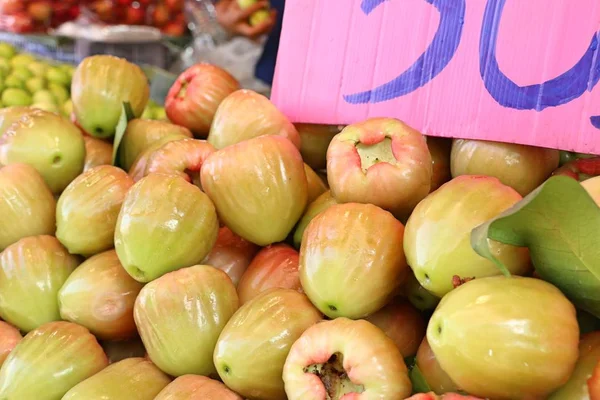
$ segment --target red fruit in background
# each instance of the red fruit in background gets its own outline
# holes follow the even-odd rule
[[[100,20],[105,21],[110,21],[113,17],[114,4],[113,4],[112,0],[99,0],[92,4],[91,8]]]
[[[5,28],[8,31],[18,33],[29,33],[34,31],[35,29],[33,22],[28,15],[19,13],[15,15],[7,17]]]
[[[116,0],[115,2],[119,5],[124,6],[128,6],[133,4],[135,0]]]
[[[44,22],[49,20],[52,14],[52,4],[47,1],[36,1],[28,5],[27,9],[27,13],[36,21]]]
[[[23,10],[24,6],[24,4],[23,0],[0,0],[0,14],[11,15],[11,14],[15,14]]]
[[[183,36],[185,32],[186,28],[186,27],[185,23],[174,21],[162,27],[161,30],[165,35],[172,36]]]
[[[168,23],[170,19],[170,15],[169,10],[164,4],[158,4],[154,9],[152,15],[152,20],[154,25],[160,27]]]
[[[600,400],[600,361],[599,361],[587,383],[588,383],[588,388],[590,396],[590,400]]]
[[[173,12],[178,12],[182,10],[184,4],[184,0],[165,0],[165,5]]]
[[[133,4],[126,9],[125,24],[130,25],[140,25],[145,23],[146,11],[137,4]]]

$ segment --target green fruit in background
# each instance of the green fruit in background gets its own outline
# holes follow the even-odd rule
[[[65,393],[80,382],[97,373],[107,366],[108,361],[101,347],[94,336],[86,329],[78,325],[67,322],[53,322],[44,325],[25,336],[8,356],[0,371],[0,399],[15,400],[60,400]]]
[[[145,285],[138,296],[134,308],[135,322],[150,359],[162,370],[172,376],[180,376],[188,374],[205,375],[215,374],[216,370],[213,361],[213,354],[219,335],[231,317],[238,308],[239,302],[235,287],[226,273],[211,266],[197,265],[169,273]]]
[[[4,78],[0,77],[0,93],[6,88],[4,80]]]
[[[70,117],[73,111],[73,104],[71,99],[70,99],[63,103],[62,109],[63,115],[67,116],[65,117]]]
[[[14,164],[0,168],[0,251],[12,244],[25,237],[40,235],[53,235],[55,230],[55,221],[56,203],[53,195],[41,176],[32,166],[24,164]]]
[[[59,68],[66,73],[69,78],[69,82],[71,82],[73,75],[75,71],[75,66],[67,64],[62,64],[58,66],[60,67]]]
[[[57,225],[56,236],[71,254],[80,254],[87,257],[113,248],[113,244],[116,222],[123,202],[127,193],[134,183],[125,171],[113,166],[103,165],[89,170],[78,176],[68,185],[59,198],[57,205]]]
[[[14,325],[24,332],[29,332],[48,322],[61,320],[57,296],[60,289],[70,275],[79,264],[79,259],[69,253],[54,236],[33,236],[24,238],[8,247],[0,254],[0,315],[2,319]]]
[[[38,90],[40,91],[36,91],[33,95],[33,102],[38,103],[52,103],[56,104],[57,103],[56,99],[52,93],[48,90]]]
[[[208,196],[196,186],[189,183],[182,178],[174,175],[150,174],[134,185],[127,194],[118,218],[115,233],[115,248],[124,268],[135,279],[141,282],[148,282],[172,271],[199,263],[206,257],[216,242],[219,225],[215,208]]]
[[[145,119],[149,120],[153,119],[154,115],[153,110],[152,108],[147,106],[140,117],[140,119]]]
[[[4,58],[0,58],[0,72],[1,70],[4,75],[7,75],[11,69],[12,68],[9,61],[8,60]]]
[[[46,88],[46,80],[42,77],[32,77],[28,79],[27,79],[25,83],[25,85],[28,91],[33,94]]]
[[[58,103],[62,104],[68,100],[69,100],[69,93],[67,89],[63,86],[59,84],[52,82],[48,83],[48,88],[55,98]]]
[[[39,109],[45,111],[55,113],[60,113],[60,109],[59,108],[56,104],[49,102],[38,102],[40,103],[35,103],[31,105],[31,108]]]
[[[30,54],[24,53],[20,53],[11,58],[10,61],[12,68],[22,67],[26,67],[33,62],[37,61],[36,60],[34,56]]]
[[[1,99],[2,103],[6,106],[28,106],[32,104],[32,97],[25,90],[16,88],[6,88],[2,93]]]
[[[313,218],[320,213],[333,205],[337,204],[337,201],[332,196],[330,191],[326,191],[314,200],[307,208],[302,217],[296,226],[293,238],[294,245],[298,250],[301,244],[303,235],[306,228]]]
[[[17,52],[16,48],[13,46],[9,44],[4,42],[0,42],[0,57],[4,59],[10,59],[14,57]]]
[[[66,393],[62,400],[90,400],[94,399],[131,400],[153,400],[158,393],[170,383],[171,379],[161,371],[149,360],[142,358],[129,358],[110,365],[98,373],[78,384]]]
[[[35,76],[40,77],[45,77],[46,73],[46,72],[50,67],[46,64],[40,61],[37,61],[30,63],[27,67]]]
[[[67,119],[57,114],[39,110],[33,110],[11,126],[0,139],[0,164],[26,163],[35,167],[55,194],[61,193],[68,184],[82,172],[85,159],[85,144],[80,130]]]
[[[140,67],[123,59],[106,55],[98,55],[85,58],[79,65],[74,74],[71,88],[74,110],[78,122],[86,132],[96,137],[109,138],[113,136],[122,112],[123,102],[129,102],[135,118],[141,116],[149,98],[149,84],[146,76]]]
[[[164,107],[159,107],[155,109],[154,109],[153,113],[154,115],[154,119],[157,120],[164,121],[168,121],[168,118]]]
[[[270,11],[266,9],[262,9],[255,12],[250,16],[249,21],[251,26],[256,26],[268,21],[271,16],[271,15]]]
[[[7,76],[4,82],[6,87],[9,88],[25,89],[25,83],[22,79],[17,76],[11,74],[11,75]]]
[[[12,75],[16,76],[22,80],[25,81],[30,78],[34,76],[32,72],[25,66],[18,66],[13,68]]]
[[[67,87],[70,85],[71,81],[69,73],[58,67],[50,67],[46,72],[46,77],[49,82],[55,83],[65,87]]]

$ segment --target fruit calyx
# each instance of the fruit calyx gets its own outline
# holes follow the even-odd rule
[[[366,173],[369,168],[379,163],[383,162],[395,165],[398,163],[393,153],[392,146],[392,139],[385,137],[383,139],[375,143],[371,143],[362,141],[355,144],[355,146],[361,161],[361,169]]]
[[[350,393],[362,393],[366,390],[363,385],[353,383],[346,373],[343,366],[343,355],[337,351],[324,363],[316,364],[312,364],[304,368],[304,372],[313,374],[319,377],[325,388],[327,395],[327,400],[337,400]]]
[[[475,277],[469,277],[461,278],[460,276],[456,275],[455,274],[452,278],[452,284],[454,288],[456,288],[470,281],[475,279]]]

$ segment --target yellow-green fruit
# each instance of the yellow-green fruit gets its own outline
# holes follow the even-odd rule
[[[250,16],[249,21],[251,26],[256,26],[268,21],[271,16],[271,12],[270,11],[266,9],[262,9],[255,12]]]
[[[31,105],[32,108],[41,110],[54,113],[60,113],[60,109],[59,108],[56,104],[52,103],[45,102],[43,103],[35,103]]]
[[[501,400],[506,399],[543,398],[567,382],[573,371],[578,357],[579,331],[574,307],[557,288],[541,280],[532,278],[496,276],[472,280],[452,291],[441,300],[428,325],[427,339],[441,367],[460,388],[474,396]]]
[[[6,106],[28,106],[32,104],[32,97],[22,88],[9,87],[3,91],[1,97],[2,104]],[[8,87],[9,82],[8,78],[6,82]]]
[[[57,102],[56,98],[54,96],[51,91],[47,90],[39,90],[33,94],[33,102],[36,103],[52,103],[56,104]]]
[[[53,95],[59,104],[62,104],[68,100],[69,100],[69,93],[67,89],[63,86],[54,82],[50,82],[48,85],[49,90]]]
[[[130,190],[125,199],[118,218],[115,234],[115,249],[124,268],[132,277],[140,282],[148,282],[161,276],[168,272],[199,263],[206,257],[216,242],[219,225],[215,208],[209,198],[197,187],[174,175],[150,174],[135,184]]]
[[[10,107],[0,108],[0,135],[2,135],[12,124],[20,119],[24,115],[32,111],[32,108],[25,106],[14,106]]]
[[[311,303],[305,295],[291,289],[270,289],[243,305],[231,318],[221,333],[214,352],[214,362],[220,377],[227,386],[236,392],[248,398],[267,400],[286,399],[282,374],[285,360],[293,343],[311,326],[323,319],[322,315]]]
[[[32,77],[28,79],[27,79],[25,83],[25,85],[28,91],[33,94],[41,90],[45,89],[46,85],[46,80],[42,77]]]
[[[56,223],[57,227],[56,236],[72,254],[80,254],[88,257],[106,250],[113,248],[116,222],[123,202],[127,193],[134,183],[125,171],[111,165],[103,165],[91,169],[80,175],[64,190],[59,199],[57,205]]]
[[[61,110],[64,116],[71,118],[70,117],[73,111],[73,104],[71,99],[70,99],[63,103]]]
[[[197,265],[167,274],[151,282],[144,287],[137,298],[134,310],[135,322],[150,359],[162,370],[172,376],[179,376],[188,374],[207,375],[217,373],[213,361],[213,354],[218,337],[227,322],[238,308],[239,302],[235,287],[226,273],[211,266]]]
[[[9,355],[0,370],[0,398],[10,400],[60,400],[65,393],[80,382],[97,373],[107,366],[108,362],[105,354],[94,336],[86,329],[76,324],[65,322],[53,322],[44,325],[26,335]]]
[[[304,164],[308,187],[307,198],[307,205],[311,203],[322,194],[329,190],[326,184],[316,172],[308,165]]]
[[[79,129],[67,119],[54,113],[40,110],[33,110],[11,125],[4,133],[0,140],[0,164],[26,163],[35,167],[55,194],[61,193],[71,181],[82,172],[85,159],[85,145],[83,137]]]
[[[298,250],[301,244],[303,235],[306,228],[312,219],[321,212],[325,210],[331,206],[338,203],[332,195],[330,191],[327,191],[318,197],[312,202],[311,202],[295,229],[294,235],[293,237],[294,245]]]
[[[0,321],[0,368],[7,357],[14,348],[20,341],[22,338],[21,334],[18,329],[11,325],[5,322]]]
[[[408,262],[420,284],[427,290],[440,298],[453,289],[453,277],[468,278],[479,278],[501,274],[494,263],[478,255],[471,247],[470,236],[473,229],[506,210],[523,198],[513,189],[504,185],[497,178],[482,176],[460,176],[443,185],[420,202],[411,215],[407,223],[404,241],[404,248]],[[515,275],[524,275],[531,269],[528,249],[516,247],[489,240],[492,253]]]
[[[21,67],[25,67],[32,63],[36,61],[34,56],[31,54],[26,53],[23,53],[15,55],[10,59],[10,63],[13,68]]]
[[[27,68],[36,76],[41,77],[45,77],[47,71],[50,67],[50,66],[44,63],[39,61],[35,61],[27,65]]]
[[[54,234],[55,228],[55,219],[56,203],[53,195],[41,176],[33,167],[25,164],[14,164],[0,168],[0,251],[21,239],[29,236]]]
[[[146,169],[155,151],[162,147],[162,145],[172,141],[182,140],[188,138],[188,136],[181,134],[169,134],[161,137],[148,146],[148,148],[141,153],[139,155],[135,160],[129,169],[129,174],[136,183],[145,176]]]
[[[78,258],[68,253],[56,238],[49,236],[33,236],[22,239],[8,247],[0,255],[0,315],[2,319],[16,326],[23,331],[28,332],[48,322],[61,320],[57,296],[60,289],[74,269],[80,264]]]
[[[307,180],[301,155],[293,143],[283,137],[265,135],[229,146],[212,154],[204,163],[201,172],[202,187],[214,203],[218,211],[221,220],[235,233],[247,240],[262,246],[281,241],[285,239],[302,214],[307,203]]]
[[[84,167],[84,172],[101,165],[112,165],[113,144],[90,136],[84,136],[86,152]]]
[[[4,58],[5,59],[10,59],[14,57],[17,52],[16,48],[8,43],[2,42],[0,44],[0,57]]]
[[[135,117],[140,117],[149,99],[149,87],[147,78],[141,68],[123,59],[107,55],[96,55],[84,59],[79,65],[74,73],[71,88],[74,111],[78,121],[86,132],[94,136],[108,138],[113,136],[122,112],[123,103],[128,101]]]
[[[149,360],[142,358],[129,358],[110,365],[98,373],[81,382],[67,392],[61,400],[90,400],[94,399],[127,400],[153,400],[160,391],[170,383],[170,378],[161,371]]]
[[[50,67],[46,72],[46,77],[49,82],[53,82],[60,85],[67,87],[71,84],[71,79],[68,73],[62,69],[58,67]]]
[[[216,380],[211,379],[207,377],[195,375],[185,375],[177,378],[162,390],[154,400],[244,400],[239,395],[229,389],[222,383]]]

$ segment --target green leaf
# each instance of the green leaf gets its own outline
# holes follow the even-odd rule
[[[409,373],[409,377],[411,381],[413,388],[413,394],[420,393],[427,393],[432,391],[432,390],[426,381],[419,368],[416,364],[415,364]]]
[[[571,178],[563,176],[554,176],[511,208],[495,218],[474,229],[471,235],[471,245],[478,254],[496,263],[502,272],[506,274],[508,270],[490,251],[487,238],[511,245],[528,247],[533,264],[540,277],[558,287],[575,305],[600,318],[600,209],[580,183]]]
[[[118,123],[116,128],[114,140],[113,145],[113,150],[112,165],[118,166],[118,150],[129,121],[133,119],[134,115],[129,102],[124,102],[122,106],[122,112]]]

